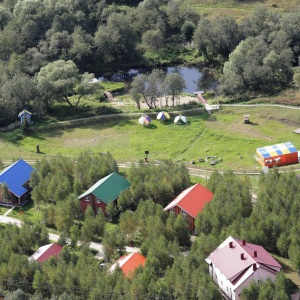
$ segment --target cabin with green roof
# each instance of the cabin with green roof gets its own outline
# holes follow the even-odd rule
[[[77,198],[80,202],[82,212],[85,212],[88,206],[92,207],[95,213],[99,213],[102,209],[105,214],[107,203],[116,201],[121,193],[123,191],[130,187],[130,182],[126,179],[117,173],[115,171],[109,175],[101,179],[86,191]]]

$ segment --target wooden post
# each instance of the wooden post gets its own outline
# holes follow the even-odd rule
[[[40,153],[40,148],[38,143],[36,146],[36,152],[39,153]]]

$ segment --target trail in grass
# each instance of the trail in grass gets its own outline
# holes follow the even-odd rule
[[[205,127],[203,131],[202,129],[202,132],[197,135],[190,145],[183,150],[181,154],[181,155],[185,155],[183,154],[185,153],[190,149],[193,147],[196,142],[203,134],[208,129],[206,128]]]

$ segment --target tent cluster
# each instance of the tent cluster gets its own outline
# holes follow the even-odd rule
[[[150,124],[152,120],[151,119],[148,115],[144,115],[139,118],[139,124],[145,125],[149,125]],[[168,119],[170,119],[170,115],[166,112],[163,111],[158,113],[157,118],[159,120],[164,121]],[[184,123],[184,125],[187,121],[186,117],[181,115],[175,116],[174,123]]]

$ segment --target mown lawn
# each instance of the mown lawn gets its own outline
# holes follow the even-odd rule
[[[31,136],[24,136],[19,132],[9,132],[4,134],[0,144],[0,149],[2,156],[2,160],[9,159],[17,155],[26,159],[39,159],[45,156],[52,156],[60,154],[74,157],[84,150],[91,151],[105,152],[109,151],[118,162],[136,162],[145,158],[144,150],[150,151],[148,159],[152,161],[166,159],[178,160],[187,163],[195,161],[195,166],[210,169],[225,169],[253,171],[261,167],[254,161],[255,148],[290,141],[300,150],[300,137],[292,131],[300,126],[300,111],[273,107],[223,107],[220,111],[216,111],[209,115],[204,110],[199,110],[195,116],[187,116],[188,123],[184,125],[178,125],[173,122],[173,118],[163,123],[155,119],[154,114],[151,126],[143,126],[138,123],[139,115],[132,118],[121,117],[85,125],[75,125],[71,128],[52,128],[40,130],[37,126]],[[200,158],[204,159],[209,156],[216,157],[209,160],[221,161],[214,166],[204,162],[197,162]],[[243,124],[243,116],[246,113],[250,114],[251,125]],[[36,144],[40,145],[41,154],[36,153]]]

